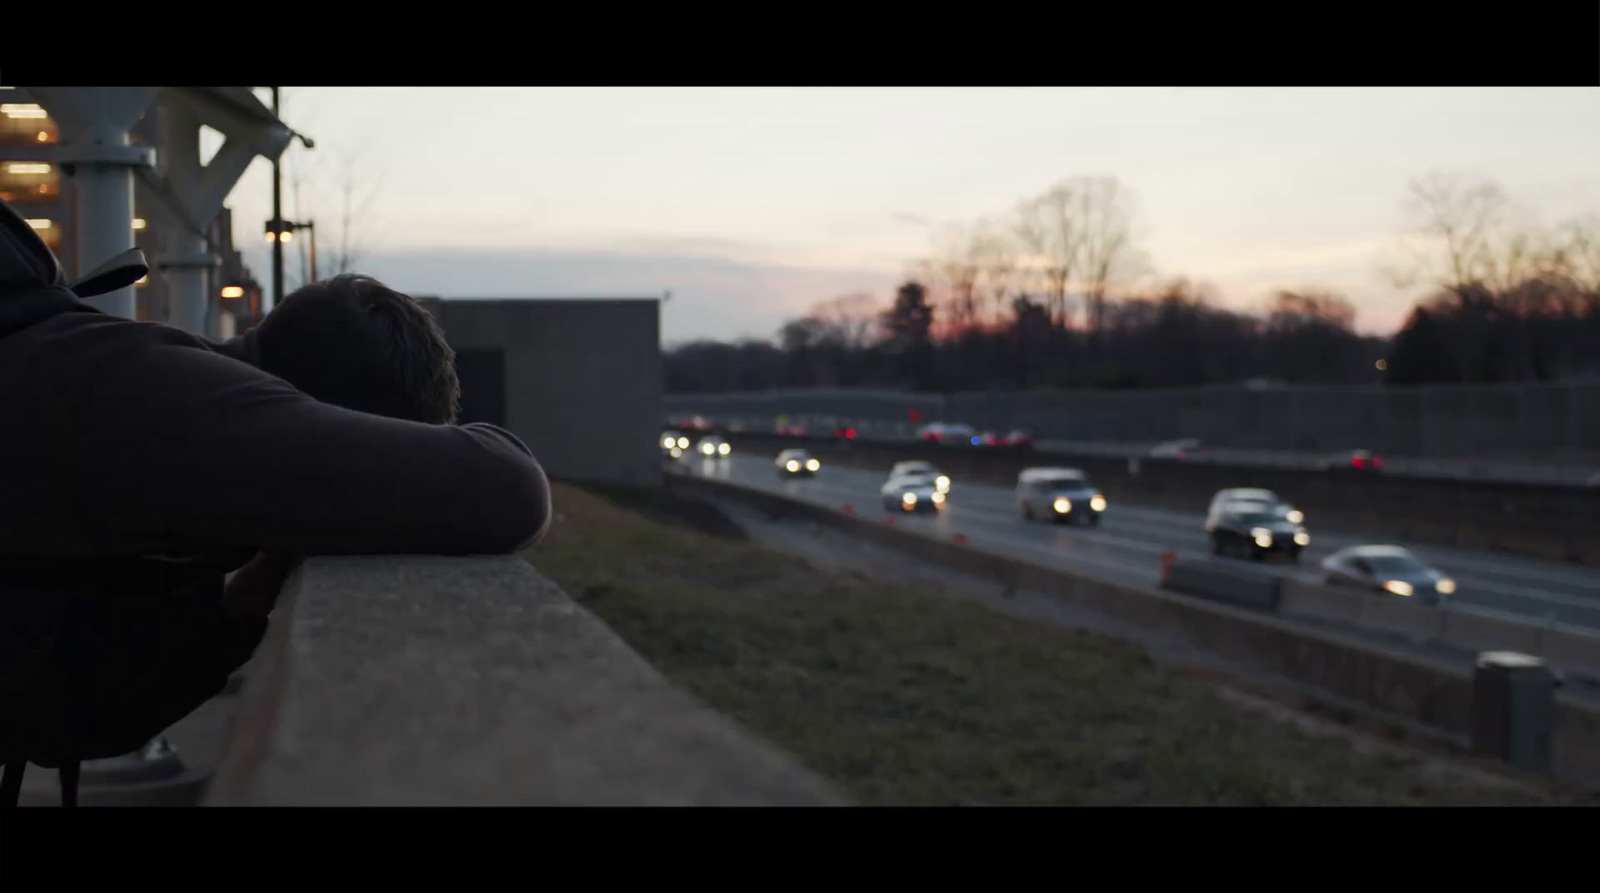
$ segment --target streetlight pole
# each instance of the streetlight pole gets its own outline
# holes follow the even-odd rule
[[[273,163],[273,228],[274,232],[273,245],[273,293],[272,308],[276,308],[283,298],[284,262],[283,254],[281,198],[281,169],[279,158],[275,157]],[[271,88],[273,117],[281,119],[279,110],[280,88],[275,86]]]

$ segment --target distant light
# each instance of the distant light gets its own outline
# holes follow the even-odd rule
[[[265,241],[270,242],[268,243],[275,241],[275,234],[271,232],[267,232],[265,235]]]
[[[728,455],[731,451],[731,446],[725,442],[718,445],[718,452],[722,455]]]
[[[980,445],[982,439],[978,436],[974,436],[970,438],[971,445]]]
[[[48,229],[52,227],[52,221],[48,219],[27,219],[27,223],[33,228],[39,230]]]
[[[815,472],[820,469],[820,463],[817,459],[813,458],[807,461],[806,466],[808,470]]]
[[[1382,371],[1386,370],[1387,366],[1387,360],[1381,358],[1376,361],[1375,366],[1377,370]]]
[[[47,118],[48,114],[41,106],[31,103],[8,103],[0,105],[0,113],[14,119],[40,119]]]
[[[14,174],[48,174],[51,170],[51,165],[47,163],[23,162],[11,162],[7,164],[7,171]]]
[[[1058,513],[1064,514],[1070,512],[1071,508],[1071,501],[1063,497],[1057,497],[1053,503],[1053,509]]]
[[[280,235],[279,241],[285,243],[291,241],[293,235],[292,231],[285,230]]]
[[[800,464],[797,460],[791,459],[786,462],[786,469],[791,472],[796,472],[800,469]]]
[[[40,142],[48,142],[48,133],[44,131],[39,131],[37,135],[37,140]]]
[[[244,293],[244,289],[240,286],[226,286],[221,291],[221,298],[230,299],[243,297]]]
[[[914,505],[917,499],[915,494],[910,492],[902,494],[902,502],[906,505]]]
[[[137,231],[146,229],[147,224],[146,220],[142,218],[134,218],[132,222],[132,228]]]
[[[146,285],[148,282],[148,276],[147,274],[136,280],[136,285]]]

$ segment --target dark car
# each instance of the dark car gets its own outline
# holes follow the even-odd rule
[[[820,462],[806,450],[797,448],[782,450],[773,461],[779,476],[784,478],[803,477],[813,477],[820,469]]]
[[[1409,598],[1424,604],[1437,604],[1441,597],[1453,595],[1456,591],[1456,582],[1443,573],[1429,566],[1404,547],[1388,545],[1363,545],[1347,548],[1327,557],[1322,563],[1325,585],[1344,586],[1386,593],[1398,597]]]
[[[1304,526],[1291,522],[1277,505],[1260,501],[1235,500],[1223,502],[1213,507],[1206,520],[1205,525],[1212,554],[1261,561],[1272,555],[1280,554],[1297,563],[1302,549],[1310,543],[1309,535]]]

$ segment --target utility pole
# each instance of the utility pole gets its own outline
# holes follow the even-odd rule
[[[274,157],[273,164],[273,292],[272,308],[275,309],[283,299],[284,264],[282,235],[284,231],[281,207],[281,168],[278,157]],[[281,120],[279,107],[280,95],[280,87],[275,86],[271,88],[273,116]]]

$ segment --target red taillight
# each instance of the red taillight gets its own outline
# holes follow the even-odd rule
[[[1361,457],[1357,456],[1352,458],[1352,463],[1355,468],[1365,468],[1365,460]]]
[[[857,430],[853,428],[846,428],[844,433],[847,439],[853,439],[857,437]]]
[[[1373,457],[1371,461],[1374,468],[1382,468],[1382,462],[1381,458],[1377,457]]]

